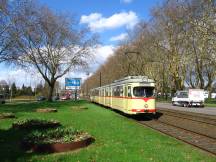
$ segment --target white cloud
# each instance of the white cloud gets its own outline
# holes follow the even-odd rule
[[[93,13],[89,15],[86,16],[86,15],[81,16],[80,23],[87,24],[91,31],[97,32],[102,31],[108,29],[112,29],[116,28],[123,27],[125,26],[127,29],[131,29],[132,28],[137,24],[139,20],[138,17],[135,12],[131,11],[127,12],[123,12],[117,13],[107,18],[102,16],[102,14],[98,13]]]
[[[121,3],[126,3],[127,4],[132,2],[134,0],[120,0]]]
[[[121,41],[127,39],[128,35],[127,33],[121,33],[121,34],[110,38],[110,41]]]
[[[20,87],[24,84],[27,86],[32,85],[30,86],[34,87],[41,82],[44,83],[44,79],[42,77],[37,71],[32,69],[28,71],[26,71],[22,69],[12,68],[8,68],[6,65],[0,64],[1,73],[0,74],[0,80],[5,80],[8,84],[12,84],[14,81],[18,87]],[[108,57],[114,53],[115,47],[111,45],[104,45],[106,46],[99,45],[96,49],[92,50],[92,51],[94,55],[94,61],[92,62],[90,62],[88,73],[92,73],[97,70],[98,67],[105,62]],[[76,70],[78,71],[69,72],[64,76],[58,80],[61,84],[62,88],[64,85],[64,78],[67,77],[79,77],[85,80],[87,76],[86,73],[87,71],[85,70]]]
[[[90,23],[94,21],[96,21],[102,18],[102,15],[99,13],[93,13],[87,16],[85,15],[81,16],[81,18],[80,22],[83,23]]]
[[[95,55],[94,53],[95,57],[95,61],[99,64],[103,64],[109,56],[110,56],[114,53],[115,47],[111,45],[106,45],[104,46],[97,46],[99,47],[95,49]]]
[[[24,83],[27,87],[28,86],[32,85],[30,86],[34,87],[42,81],[43,81],[41,75],[34,70],[28,71],[22,70],[24,69],[10,68],[9,69],[7,68],[2,66],[1,68],[6,69],[0,73],[0,80],[5,80],[9,85],[13,83],[14,82],[16,83],[17,87],[21,87]]]

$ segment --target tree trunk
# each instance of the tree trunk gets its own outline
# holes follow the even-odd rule
[[[52,81],[50,85],[49,83],[49,88],[48,101],[51,102],[52,102],[53,93],[55,85],[55,81]]]

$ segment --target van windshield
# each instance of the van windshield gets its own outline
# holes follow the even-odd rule
[[[178,96],[176,97],[181,98],[188,98],[188,92],[180,92]]]
[[[153,96],[154,88],[155,87],[134,87],[133,90],[133,95],[136,97],[152,97]]]

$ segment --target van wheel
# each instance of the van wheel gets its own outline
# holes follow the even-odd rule
[[[175,102],[173,101],[172,100],[172,105],[175,106]]]
[[[183,107],[188,107],[188,105],[189,104],[185,103],[184,102]]]

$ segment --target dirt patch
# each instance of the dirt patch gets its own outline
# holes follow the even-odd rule
[[[71,107],[73,111],[78,111],[87,110],[88,108],[89,107],[81,106],[73,106]]]
[[[13,113],[0,113],[0,119],[14,118],[15,118],[15,114]]]
[[[57,109],[51,108],[38,108],[40,109],[36,109],[36,112],[46,113],[53,112],[57,112]]]

